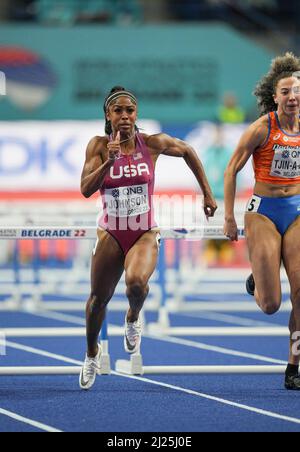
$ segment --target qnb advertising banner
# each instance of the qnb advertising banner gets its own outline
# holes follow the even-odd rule
[[[97,135],[103,135],[104,125],[103,121],[61,121],[41,122],[0,122],[0,191],[74,191],[79,192],[81,173],[85,159],[86,147],[91,138]],[[223,194],[223,174],[234,149],[247,125],[216,127],[213,123],[203,122],[185,127],[165,126],[155,121],[145,120],[138,123],[143,132],[149,134],[154,134],[162,131],[186,141],[196,150],[203,163],[208,177],[216,197],[221,198]],[[156,191],[199,191],[197,181],[184,160],[180,158],[161,156],[158,161],[156,172]],[[253,182],[252,176],[251,161],[243,172],[240,181],[240,190],[247,189]]]

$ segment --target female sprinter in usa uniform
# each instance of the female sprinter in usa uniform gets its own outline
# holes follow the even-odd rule
[[[288,52],[285,56],[276,58],[272,63],[270,71],[257,86],[255,92],[262,115],[244,134],[230,162],[225,174],[225,225],[224,232],[232,241],[237,240],[237,227],[234,215],[234,204],[237,174],[244,166],[251,156],[253,156],[255,179],[254,194],[247,206],[245,217],[245,231],[253,274],[247,279],[247,291],[256,298],[257,305],[267,314],[271,315],[279,311],[282,296],[281,292],[280,269],[282,260],[286,269],[291,288],[292,311],[289,325],[291,334],[289,363],[286,372],[285,388],[293,390],[300,390],[298,339],[300,335],[300,168],[300,83],[299,78],[300,60]]]
[[[139,315],[149,291],[148,282],[156,267],[159,244],[159,234],[154,218],[152,199],[154,190],[155,166],[160,154],[183,158],[194,174],[202,190],[204,197],[204,210],[208,218],[212,217],[217,207],[201,163],[193,149],[184,142],[163,134],[150,136],[140,133],[136,127],[137,113],[137,100],[133,94],[120,87],[114,87],[103,105],[106,120],[105,137],[94,137],[88,146],[81,182],[81,192],[87,198],[99,190],[102,196],[104,213],[99,223],[98,238],[92,261],[92,287],[86,310],[87,328],[87,355],[80,377],[80,385],[82,389],[89,389],[94,384],[99,366],[101,348],[98,344],[98,338],[105,315],[105,310],[124,271],[126,275],[127,296],[129,301],[129,309],[126,316],[126,324],[124,342],[125,350],[130,353],[134,353],[139,349],[141,341],[141,327]]]

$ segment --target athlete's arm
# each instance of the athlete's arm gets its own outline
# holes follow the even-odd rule
[[[111,166],[113,165],[114,161],[113,159],[108,159],[107,161],[103,162],[101,154],[101,149],[103,148],[105,139],[100,137],[94,137],[89,143],[87,147],[85,164],[82,172],[81,179],[81,192],[87,199],[100,189],[102,185],[106,175]]]
[[[147,144],[149,148],[153,150],[157,155],[157,157],[162,154],[168,156],[183,158],[194,174],[204,195],[204,210],[207,217],[213,217],[215,212],[217,209],[217,205],[213,195],[208,181],[202,164],[195,150],[184,141],[171,137],[165,134],[159,134],[148,137]]]
[[[238,241],[238,230],[234,213],[234,208],[236,192],[236,181],[237,175],[244,167],[253,154],[264,142],[268,133],[268,122],[265,116],[252,124],[243,135],[229,163],[224,175],[224,184],[225,218],[224,234],[233,241]]]

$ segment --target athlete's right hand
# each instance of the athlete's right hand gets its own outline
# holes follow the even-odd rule
[[[109,160],[114,162],[120,155],[121,151],[120,138],[120,131],[118,131],[116,136],[113,140],[108,143],[107,148],[109,152],[108,157]]]
[[[232,241],[238,241],[238,229],[237,224],[234,218],[232,219],[225,220],[224,231],[224,235],[229,239]]]

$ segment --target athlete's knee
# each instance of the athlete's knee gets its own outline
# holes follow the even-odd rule
[[[279,305],[275,304],[273,305],[269,304],[267,305],[263,305],[261,308],[264,313],[271,316],[277,313],[280,307]]]
[[[138,275],[131,275],[126,277],[127,294],[128,296],[132,296],[135,298],[144,298],[147,294],[149,290],[148,283],[144,278]]]
[[[112,297],[113,293],[106,294],[105,296],[99,294],[95,294],[93,292],[90,296],[89,303],[89,308],[92,310],[99,310],[106,309],[107,306],[109,302]]]
[[[260,307],[265,314],[270,315],[277,313],[280,308],[281,304],[281,299],[277,299],[272,297],[266,296],[265,296],[260,299],[259,304]]]

